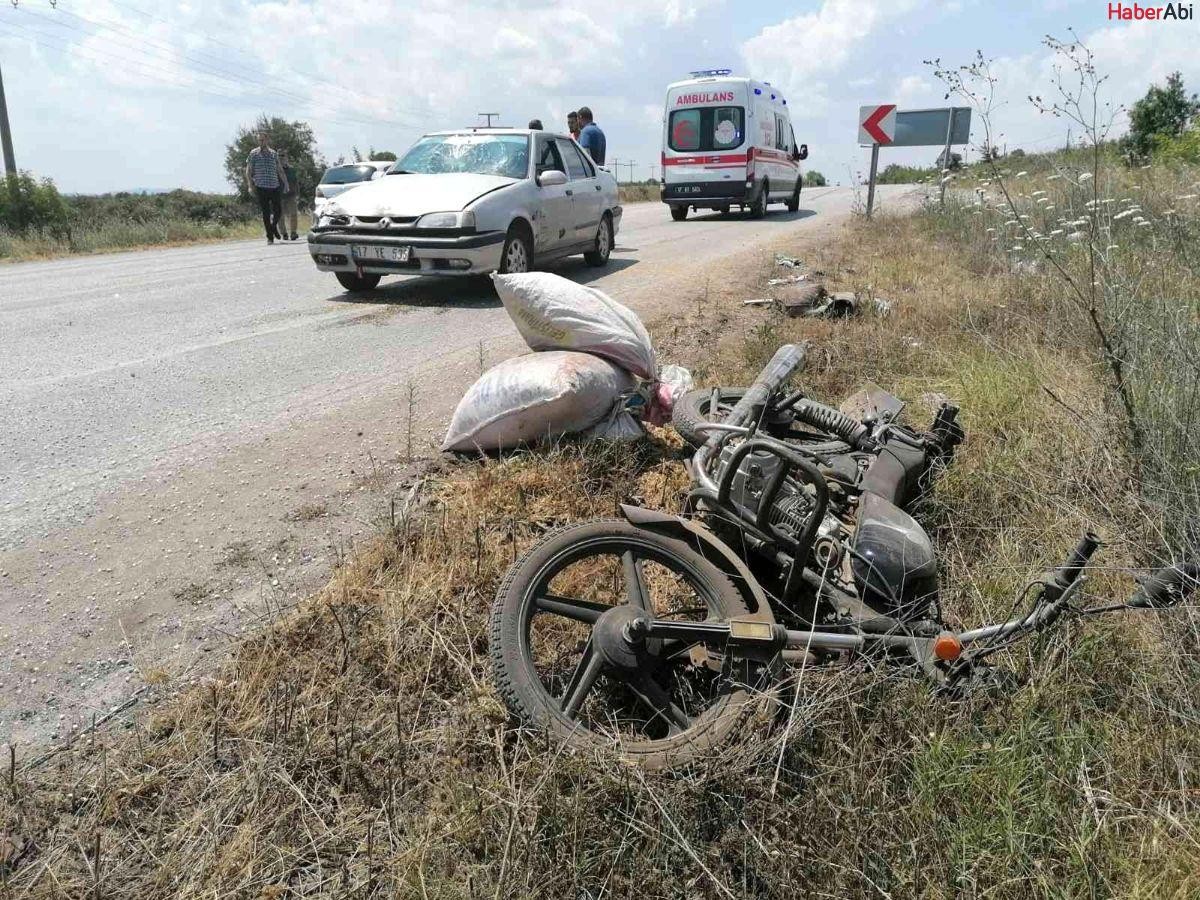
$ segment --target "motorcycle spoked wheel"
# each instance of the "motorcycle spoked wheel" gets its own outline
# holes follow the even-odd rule
[[[514,564],[500,586],[491,617],[490,648],[497,687],[514,718],[547,732],[551,738],[583,751],[612,750],[651,769],[684,764],[710,754],[735,736],[764,693],[745,684],[750,677],[741,666],[723,666],[720,655],[711,649],[694,660],[690,643],[652,639],[629,644],[622,626],[639,614],[696,621],[719,620],[749,613],[744,600],[727,575],[683,541],[636,527],[622,519],[605,519],[567,526],[553,531]]]
[[[712,389],[703,389],[688,392],[677,400],[672,411],[672,425],[689,445],[699,449],[712,433],[699,430],[699,425],[722,422],[740,399],[745,395],[747,389],[743,387],[719,388],[716,415],[712,414]],[[789,411],[775,416],[769,416],[765,425],[767,433],[779,439],[806,444],[813,452],[826,453],[837,453],[849,451],[850,446],[831,435],[810,426],[796,423],[793,415]]]

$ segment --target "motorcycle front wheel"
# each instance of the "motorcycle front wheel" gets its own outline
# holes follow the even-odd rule
[[[550,533],[512,566],[500,586],[491,617],[490,648],[497,687],[513,716],[579,751],[612,750],[651,769],[680,765],[713,753],[735,735],[753,708],[756,695],[737,666],[725,662],[718,650],[680,641],[630,638],[628,623],[638,616],[696,621],[721,620],[749,613],[744,600],[728,576],[686,542],[637,527],[622,519],[605,519],[567,526]]]

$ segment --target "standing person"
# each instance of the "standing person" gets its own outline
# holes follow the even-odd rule
[[[248,190],[257,197],[259,203],[268,244],[273,244],[278,234],[277,226],[281,213],[281,188],[287,188],[286,176],[281,167],[276,152],[269,147],[269,135],[264,131],[258,133],[259,146],[253,149],[248,156],[245,173]]]
[[[589,107],[583,106],[578,111],[578,118],[581,128],[578,140],[579,144],[588,152],[595,163],[601,166],[605,164],[606,150],[606,139],[604,133],[595,122],[592,112]]]
[[[570,111],[567,115],[567,122],[568,130],[574,140],[578,141],[580,136],[580,128],[578,114],[576,111]]]
[[[284,182],[282,190],[282,220],[284,227],[282,235],[283,240],[298,241],[297,225],[298,219],[298,180],[295,167],[290,164],[288,150],[282,149],[278,152],[280,167],[284,175]]]

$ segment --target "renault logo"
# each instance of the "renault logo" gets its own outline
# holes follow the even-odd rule
[[[387,217],[384,217],[379,220],[378,225],[379,229],[385,229],[389,228],[391,224],[391,220]]]

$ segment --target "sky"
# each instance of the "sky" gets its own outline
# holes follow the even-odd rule
[[[424,132],[477,124],[479,112],[497,112],[501,124],[524,125],[531,117],[561,128],[567,111],[588,104],[607,135],[609,162],[619,160],[621,177],[649,178],[659,160],[664,88],[695,69],[724,68],[773,83],[787,95],[797,139],[811,148],[806,165],[845,185],[866,169],[869,152],[856,146],[859,106],[895,102],[903,110],[948,104],[928,59],[959,66],[984,53],[997,80],[992,125],[995,144],[1041,151],[1065,143],[1068,124],[1031,107],[1029,94],[1050,96],[1054,59],[1042,40],[1048,34],[1069,40],[1071,28],[1095,53],[1106,100],[1127,106],[1176,69],[1192,91],[1200,89],[1200,21],[1109,22],[1107,0],[1033,0],[1026,2],[887,0],[655,0],[588,2],[577,0],[335,0],[19,0],[0,3],[0,60],[18,165],[74,193],[181,187],[229,191],[223,170],[224,151],[239,126],[249,126],[260,113],[307,121],[327,159],[372,147],[401,152]],[[880,163],[931,164],[941,149],[882,150]],[[971,136],[979,144],[984,134],[976,115]]]

